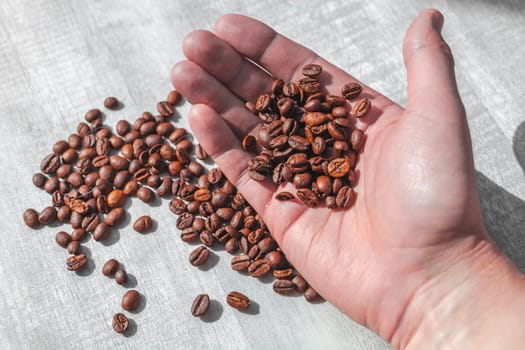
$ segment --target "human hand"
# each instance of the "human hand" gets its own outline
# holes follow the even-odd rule
[[[182,45],[187,59],[177,64],[172,71],[172,83],[193,105],[189,114],[189,122],[198,140],[230,180],[263,218],[287,258],[320,294],[356,321],[370,328],[397,347],[406,347],[420,330],[426,312],[434,310],[449,297],[460,276],[465,276],[465,271],[475,271],[482,275],[487,265],[479,262],[499,260],[500,256],[489,240],[483,224],[478,198],[470,139],[465,113],[456,87],[452,56],[440,33],[444,19],[438,11],[430,10],[421,13],[413,22],[404,41],[403,53],[408,75],[408,103],[405,109],[364,84],[363,93],[371,100],[373,108],[357,125],[366,131],[367,139],[356,166],[361,176],[356,187],[357,199],[351,210],[335,211],[325,208],[309,208],[297,201],[280,202],[274,198],[277,193],[293,186],[253,181],[247,174],[248,160],[253,156],[242,150],[240,140],[244,135],[256,132],[261,122],[243,106],[245,100],[255,101],[260,94],[269,91],[274,78],[295,82],[300,76],[302,66],[309,63],[321,64],[323,72],[319,78],[330,94],[338,94],[343,85],[356,79],[309,50],[291,41],[260,22],[240,15],[226,15],[217,21],[214,32],[196,31],[189,34]],[[244,57],[265,68],[271,76]],[[472,282],[482,286],[485,280]],[[507,270],[510,276],[514,270],[510,266]]]

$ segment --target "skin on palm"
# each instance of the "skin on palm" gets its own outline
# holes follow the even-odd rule
[[[323,66],[322,82],[331,94],[339,94],[340,87],[355,79],[310,51],[278,34],[262,23],[239,15],[227,15],[218,20],[214,32],[196,31],[185,39],[183,48],[188,60],[176,64],[172,74],[173,85],[194,104],[190,112],[189,120],[195,135],[228,177],[262,216],[289,260],[322,295],[348,315],[397,345],[406,343],[415,330],[424,310],[407,312],[408,307],[422,290],[428,289],[452,267],[461,263],[462,259],[478,252],[489,242],[482,222],[476,186],[470,141],[464,110],[456,90],[451,66],[445,55],[437,55],[437,63],[430,66],[433,74],[441,73],[440,66],[450,78],[437,78],[437,83],[445,85],[445,89],[426,90],[428,82],[410,78],[419,75],[428,63],[423,50],[412,49],[411,41],[423,48],[432,47],[441,50],[447,46],[431,31],[429,23],[435,20],[435,13],[428,12],[415,21],[405,40],[405,57],[409,76],[409,104],[407,111],[365,85],[363,95],[371,98],[373,108],[367,116],[358,121],[358,127],[366,129],[367,139],[357,167],[360,174],[355,205],[350,211],[334,211],[324,208],[307,208],[296,201],[280,202],[274,198],[277,192],[294,188],[289,184],[277,186],[269,181],[258,183],[247,176],[247,161],[252,157],[240,148],[240,138],[258,127],[258,119],[244,109],[243,100],[255,100],[259,94],[269,90],[274,78],[243,57],[256,62],[274,75],[288,81],[296,81],[304,64],[315,63]],[[439,42],[425,46],[417,35]]]

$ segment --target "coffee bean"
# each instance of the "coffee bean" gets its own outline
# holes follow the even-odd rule
[[[48,179],[44,174],[40,173],[35,173],[32,178],[32,181],[35,186],[39,188],[43,188],[45,184]]]
[[[124,294],[122,298],[121,305],[124,310],[131,311],[136,310],[139,306],[141,302],[141,296],[139,292],[135,290],[129,290]]]
[[[39,215],[37,211],[35,209],[29,208],[24,211],[23,216],[24,223],[29,227],[31,228],[35,228],[39,226],[40,224],[39,219]]]
[[[170,104],[175,106],[179,104],[180,103],[182,99],[182,95],[177,91],[176,90],[172,90],[168,95],[166,99],[166,101]]]
[[[297,275],[293,277],[292,281],[295,286],[295,288],[298,292],[302,293],[306,290],[307,286],[307,283],[305,279],[300,275]]]
[[[186,205],[184,201],[178,198],[175,198],[171,200],[169,204],[169,208],[174,214],[179,215],[180,215],[186,211]]]
[[[87,231],[85,232],[94,232],[100,222],[100,218],[99,217],[96,213],[93,213],[86,216],[82,219],[81,227]]]
[[[128,281],[128,277],[127,273],[124,269],[120,268],[115,272],[115,273],[114,277],[117,284],[121,285],[127,282]]]
[[[128,319],[125,315],[121,313],[118,313],[113,316],[112,322],[112,326],[115,332],[119,333],[120,334],[125,333],[128,328],[129,324],[129,320]]]
[[[80,254],[78,255],[73,255],[69,257],[66,261],[67,267],[68,270],[72,271],[76,271],[80,269],[86,265],[87,263],[87,258],[85,254]]]
[[[195,155],[198,159],[203,160],[207,159],[208,158],[208,154],[204,149],[201,144],[197,144],[195,151]]]
[[[80,253],[82,249],[80,242],[76,241],[70,241],[66,248],[69,254],[73,254],[76,255]]]
[[[343,186],[338,192],[336,198],[336,203],[337,207],[342,209],[346,209],[354,202],[355,198],[355,193],[351,187],[347,186]]]
[[[140,217],[134,222],[133,226],[134,230],[142,234],[150,232],[153,227],[153,222],[150,216],[145,215]]]
[[[292,277],[293,273],[292,267],[287,269],[277,269],[273,270],[273,276],[277,279],[287,279],[291,277]]]
[[[191,312],[194,317],[198,317],[201,316],[206,313],[209,307],[210,301],[209,296],[206,294],[199,294],[194,300],[192,304],[191,311]]]
[[[307,288],[304,292],[304,298],[309,302],[313,302],[319,299],[319,296],[317,292],[311,287],[307,287]]]
[[[242,143],[241,144],[243,149],[247,151],[253,151],[257,141],[253,135],[247,135],[242,139]]]
[[[100,222],[93,231],[93,238],[95,241],[99,241],[107,239],[111,233],[111,227],[105,222]],[[89,225],[87,231],[89,231]]]
[[[112,190],[107,196],[107,200],[109,208],[114,208],[121,207],[125,204],[126,200],[126,196],[124,194],[121,190],[115,189],[116,190]]]
[[[43,173],[48,174],[53,173],[57,170],[61,163],[60,162],[60,157],[56,154],[52,153],[48,155],[41,161],[40,165],[40,169]]]
[[[253,277],[261,277],[265,275],[270,271],[270,267],[264,259],[260,259],[251,263],[248,267],[248,273]]]
[[[317,76],[322,72],[322,68],[320,65],[314,64],[308,64],[302,67],[302,74],[306,76],[312,77]]]
[[[354,105],[352,109],[352,115],[357,118],[361,118],[362,117],[367,113],[370,108],[371,104],[370,100],[367,98],[363,98]]]
[[[315,193],[315,192],[311,190],[308,188],[302,188],[297,191],[297,198],[298,198],[306,205],[310,207],[314,207],[318,205],[319,203],[319,199]]]
[[[203,230],[199,235],[199,239],[203,245],[210,247],[214,244],[215,239],[210,231],[206,230]]]
[[[239,309],[246,309],[250,306],[250,302],[249,298],[245,295],[239,292],[233,291],[228,294],[226,300],[228,305],[229,305],[234,308]]]
[[[58,231],[55,237],[55,239],[56,243],[60,246],[64,248],[66,248],[71,241],[71,236],[67,233],[63,231]]]
[[[236,271],[239,271],[246,270],[251,263],[251,260],[249,256],[245,254],[240,254],[240,255],[233,257],[231,261],[231,268]]]
[[[295,290],[295,285],[292,281],[283,279],[279,279],[274,281],[273,285],[273,289],[276,293],[284,295],[292,294]]]
[[[168,117],[174,114],[175,109],[174,111],[173,105],[166,101],[162,101],[157,104],[157,110],[160,114],[161,115],[165,117]]]
[[[43,225],[51,224],[55,221],[57,212],[55,208],[51,206],[48,206],[42,210],[38,216],[38,222]],[[29,215],[28,220],[25,220],[26,224],[29,226],[28,222],[29,223],[33,224],[33,216],[32,212],[27,213],[28,217]],[[24,212],[24,219],[26,218],[26,214]],[[34,228],[36,226],[30,226]]]
[[[118,108],[119,106],[119,102],[117,98],[115,97],[107,97],[104,101],[104,107],[108,108],[113,110]]]
[[[110,277],[114,275],[117,270],[119,266],[119,262],[115,259],[108,259],[103,266],[102,271],[102,273],[106,276]]]
[[[178,218],[176,222],[176,225],[177,229],[182,230],[186,228],[191,227],[193,222],[194,217],[193,214],[192,214],[188,212],[183,212]]]
[[[117,207],[119,208],[112,208],[106,216],[104,222],[111,226],[116,226],[122,222],[122,221],[125,217],[125,211],[123,208]]]
[[[153,191],[150,189],[146,187],[141,187],[137,190],[136,194],[137,198],[146,203],[150,203],[151,202],[155,199],[155,195]]]
[[[57,220],[61,222],[66,222],[70,219],[71,211],[70,207],[66,205],[62,205],[57,212]]]
[[[351,165],[347,158],[336,158],[331,161],[328,165],[328,174],[332,177],[342,177],[346,175],[349,171]]]
[[[362,91],[362,86],[357,83],[352,82],[344,85],[341,91],[342,96],[346,99],[349,100],[353,99],[359,96]]]
[[[191,252],[191,253],[189,257],[189,262],[194,266],[200,266],[202,265],[208,260],[210,253],[209,249],[204,246],[200,246]]]
[[[285,263],[285,259],[282,253],[278,251],[274,250],[275,251],[268,252],[264,257],[267,263],[270,267],[271,268],[276,268],[280,267]]]

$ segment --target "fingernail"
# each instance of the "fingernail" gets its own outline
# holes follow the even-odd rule
[[[432,16],[432,25],[437,32],[440,33],[441,33],[444,23],[444,18],[442,14],[439,11],[435,10],[434,9]]]

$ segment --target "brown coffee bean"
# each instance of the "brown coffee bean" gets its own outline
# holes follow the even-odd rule
[[[293,276],[293,272],[292,268],[287,268],[289,269],[277,269],[273,270],[273,274],[274,278],[279,279],[287,279]]]
[[[174,114],[174,110],[175,112],[173,105],[166,101],[162,101],[157,104],[157,110],[160,114],[161,115],[165,117],[168,117]]]
[[[297,198],[298,198],[306,205],[310,207],[314,207],[318,205],[319,203],[319,199],[315,193],[315,192],[308,188],[302,188],[297,191]]]
[[[112,208],[122,207],[125,203],[126,201],[126,197],[122,191],[118,189],[115,189],[110,192],[107,196],[107,202],[109,207]]]
[[[120,223],[121,223],[124,218],[126,213],[124,209],[120,207],[111,210],[106,216],[104,222],[111,226],[116,226]]]
[[[67,269],[71,271],[75,271],[79,270],[87,264],[87,258],[85,254],[80,254],[78,255],[73,255],[69,257],[66,261]]]
[[[332,114],[334,118],[346,118],[348,114],[348,111],[346,107],[344,106],[337,106],[332,109],[331,114]]]
[[[189,257],[189,262],[194,266],[200,266],[202,265],[208,260],[210,253],[209,249],[204,246],[200,246],[191,252],[191,253]]]
[[[118,313],[113,316],[112,322],[112,326],[114,331],[120,334],[125,333],[128,328],[129,324],[129,320],[128,319],[125,315],[121,313]]]
[[[100,218],[99,217],[96,213],[93,213],[86,216],[82,219],[81,227],[87,231],[85,232],[94,232],[94,231],[100,222]]]
[[[29,227],[32,228],[37,228],[40,224],[39,219],[39,215],[37,211],[35,209],[29,208],[24,211],[23,216],[24,223]]]
[[[282,253],[278,251],[274,250],[275,251],[268,252],[264,257],[264,258],[270,267],[271,269],[280,267],[285,263],[285,259]]]
[[[43,188],[45,184],[48,179],[44,174],[40,173],[35,173],[32,178],[32,181],[35,186],[39,188]]]
[[[135,310],[140,306],[141,302],[141,296],[139,292],[135,290],[128,290],[124,295],[122,298],[121,305],[124,310],[131,311]]]
[[[328,174],[332,177],[336,178],[338,177],[342,177],[346,175],[350,169],[351,165],[348,159],[344,158],[336,158],[331,161],[328,165]]]
[[[316,291],[311,287],[307,287],[305,291],[304,292],[304,298],[309,302],[313,302],[319,299],[320,297]]]
[[[150,216],[146,215],[142,216],[141,216],[134,222],[133,226],[134,230],[142,234],[147,233],[151,231],[153,227],[153,221]]]
[[[46,174],[53,173],[58,169],[61,164],[60,161],[60,157],[56,154],[52,153],[48,155],[41,161],[40,166],[40,170],[44,173]]]
[[[55,239],[56,243],[63,248],[66,248],[71,241],[71,236],[67,233],[63,231],[60,231],[56,233]]]
[[[208,154],[204,149],[202,145],[200,143],[198,144],[197,145],[195,151],[195,155],[198,159],[203,160],[207,159],[209,155]]]
[[[317,76],[322,72],[322,68],[320,65],[314,64],[308,64],[302,67],[302,74],[306,76],[313,77]]]
[[[260,259],[251,263],[248,267],[248,273],[253,277],[261,277],[265,275],[270,271],[270,267],[264,259]]]
[[[345,84],[341,90],[341,94],[345,99],[350,100],[355,98],[359,96],[362,91],[362,86],[357,83],[351,82],[346,84]]]
[[[338,192],[336,196],[336,204],[338,208],[345,209],[349,208],[352,203],[354,202],[355,198],[355,193],[351,187],[347,186],[343,186]]]
[[[249,298],[245,295],[239,292],[233,291],[228,294],[226,300],[228,305],[234,308],[239,309],[246,309],[250,306],[250,302]]]
[[[181,235],[180,236],[182,241],[187,242],[187,243],[196,241],[199,236],[199,234],[192,226],[181,231]]]
[[[109,277],[114,276],[115,273],[119,267],[119,262],[115,259],[108,259],[103,266],[102,271],[102,272],[104,275]]]
[[[56,174],[58,177],[63,179],[73,172],[73,166],[70,164],[63,164],[57,169]],[[43,177],[47,180],[47,178]]]
[[[231,261],[231,268],[236,271],[239,271],[246,270],[251,263],[251,260],[249,256],[245,254],[240,254],[240,255],[233,257]]]
[[[186,211],[186,205],[184,201],[179,198],[175,198],[171,200],[169,204],[169,208],[174,214],[179,215],[180,215]]]
[[[194,300],[191,307],[191,312],[194,317],[198,317],[201,316],[207,312],[209,307],[210,301],[209,296],[206,294],[199,294]]]
[[[182,96],[179,91],[173,90],[167,95],[166,101],[170,104],[174,106],[178,105],[181,101],[182,100]]]
[[[70,219],[71,211],[70,207],[66,205],[62,205],[57,212],[57,220],[60,222],[66,222]]]
[[[210,231],[204,230],[199,234],[199,238],[200,242],[206,246],[211,247],[213,244],[215,240],[215,239],[211,233]]]
[[[352,115],[357,118],[361,118],[362,117],[367,113],[371,106],[371,101],[367,98],[363,98],[354,105],[352,109]]]
[[[350,140],[352,147],[352,148],[355,152],[359,151],[364,141],[364,134],[362,130],[358,129],[354,129],[351,134]]]
[[[229,238],[224,245],[226,252],[227,252],[232,255],[236,253],[239,248],[239,240],[235,238],[231,237],[233,238]]]
[[[300,275],[297,275],[293,277],[292,281],[295,286],[295,288],[298,292],[302,293],[306,290],[307,286],[307,283],[305,279]]]
[[[115,273],[114,277],[117,284],[121,285],[127,282],[128,281],[128,277],[127,273],[124,269],[120,268],[115,272]]]
[[[111,233],[111,227],[105,222],[100,222],[93,231],[93,238],[95,241],[99,241],[107,239]],[[88,225],[87,231],[91,231],[90,230]]]
[[[117,98],[115,97],[107,97],[104,101],[104,107],[105,107],[112,110],[117,109],[118,109],[119,105],[119,102]]]
[[[207,188],[202,188],[197,190],[196,190],[193,195],[193,197],[196,201],[203,202],[208,201],[212,198],[212,194],[210,192]]]
[[[148,203],[152,202],[155,198],[155,193],[150,189],[146,187],[141,187],[137,190],[136,194],[137,198],[146,203]]]
[[[55,221],[57,212],[55,208],[52,206],[48,206],[42,210],[38,216],[38,222],[43,225],[51,224]],[[25,223],[29,226],[29,223],[33,224],[33,215],[31,211],[27,213],[29,221],[25,221],[27,209],[25,213],[24,211],[24,219]],[[31,227],[37,227],[35,226],[30,226]]]
[[[293,293],[295,290],[295,285],[292,281],[284,279],[278,279],[274,281],[273,286],[273,290],[277,293],[283,295],[287,295]]]
[[[80,253],[82,249],[80,242],[76,241],[70,241],[66,248],[69,254],[71,254],[75,255],[80,254]]]

